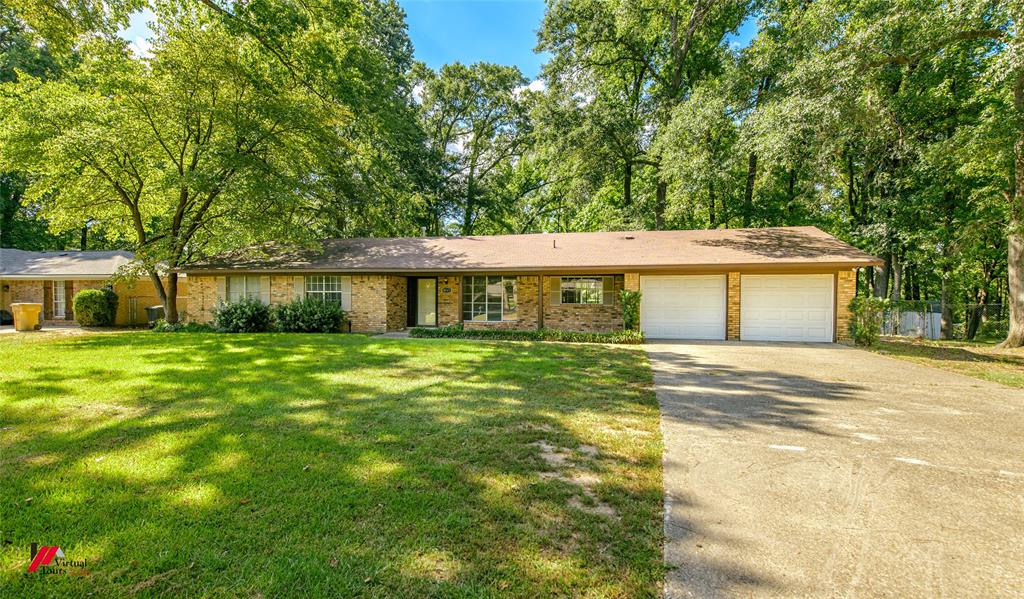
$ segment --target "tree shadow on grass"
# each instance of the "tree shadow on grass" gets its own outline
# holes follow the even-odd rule
[[[937,346],[906,340],[886,339],[878,342],[880,348],[908,356],[922,357],[944,361],[1003,364],[1010,366],[1016,366],[1024,369],[1024,355],[1015,355],[1007,353],[991,353],[979,351],[977,352],[963,347],[953,346]]]
[[[17,358],[37,365],[31,373],[8,372],[3,383],[3,487],[0,491],[0,523],[14,544],[2,550],[5,586],[24,596],[62,592],[69,594],[248,596],[525,596],[548,595],[643,596],[656,594],[662,576],[660,443],[649,375],[638,352],[595,347],[367,339],[362,337],[275,335],[133,335],[86,336],[24,349]],[[584,444],[601,449],[597,458],[573,457],[600,474],[595,496],[615,509],[613,518],[578,510],[569,499],[580,494],[571,484],[538,476],[549,468],[534,444],[540,440],[573,451]],[[90,559],[89,577],[38,577],[24,573],[29,542],[60,543],[70,559]]]

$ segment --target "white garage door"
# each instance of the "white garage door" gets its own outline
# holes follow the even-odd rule
[[[655,338],[724,340],[726,333],[726,275],[688,275],[684,276],[642,276],[640,280],[641,286],[641,329],[648,338]]]
[[[745,340],[831,342],[833,337],[833,275],[742,275],[741,281],[740,301],[741,305],[740,326],[740,339]]]

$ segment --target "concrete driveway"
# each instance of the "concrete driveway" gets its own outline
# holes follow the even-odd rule
[[[839,345],[743,343],[652,343],[647,345],[662,413],[667,508],[665,557],[669,565],[665,597],[1024,597],[1024,392]]]

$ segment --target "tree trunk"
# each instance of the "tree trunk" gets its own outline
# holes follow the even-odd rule
[[[473,231],[473,215],[475,198],[474,175],[473,167],[471,169],[467,184],[466,202],[465,203],[463,221],[461,229],[462,235],[472,235]]]
[[[751,222],[752,208],[752,198],[753,194],[757,168],[757,157],[756,153],[750,152],[748,159],[748,167],[744,200],[743,227],[749,227]]]
[[[631,187],[633,171],[633,165],[632,161],[626,161],[624,170],[623,189],[623,206],[627,207],[631,205]]]
[[[968,316],[968,321],[965,332],[965,335],[968,340],[973,340],[975,337],[982,321],[984,317],[987,294],[984,289],[975,288],[974,292],[975,304],[969,311]]]
[[[796,204],[796,195],[795,190],[796,176],[795,169],[791,167],[788,174],[788,191],[787,214],[790,221],[788,224],[792,225],[794,220]]]
[[[902,272],[903,270],[901,262],[898,257],[893,256],[891,260],[892,278],[891,299],[894,303],[901,299],[902,285]]]
[[[171,277],[168,278],[168,284],[165,289],[164,283],[155,269],[149,272],[150,279],[153,284],[158,297],[164,307],[165,313],[165,320],[170,323],[177,322],[176,298],[177,290],[177,273],[171,273]],[[174,284],[173,296],[169,296],[172,276]],[[172,306],[174,308],[173,312],[169,310]]]
[[[666,208],[667,188],[667,183],[663,181],[659,181],[656,188],[655,217],[655,229],[660,230],[664,229],[664,213]]]
[[[874,295],[878,298],[883,298],[887,297],[889,274],[891,267],[891,252],[886,251],[882,256],[883,260],[883,265],[874,269]]]
[[[941,285],[941,321],[940,334],[941,338],[947,340],[952,339],[953,335],[953,317],[948,295],[948,273],[949,267],[944,264]]]
[[[1014,87],[1014,104],[1017,120],[1017,138],[1014,148],[1014,179],[1011,193],[1007,194],[1010,201],[1010,231],[1008,237],[1008,287],[1007,302],[1009,306],[1009,326],[1007,338],[1002,342],[1001,347],[1024,347],[1024,67],[1020,67]]]
[[[1008,287],[1007,302],[1009,306],[1009,328],[1007,338],[1002,342],[1001,347],[1013,348],[1024,346],[1024,233],[1021,229],[1024,225],[1024,185],[1018,185],[1016,215],[1011,221],[1011,231],[1008,241]],[[1024,147],[1021,147],[1018,153],[1018,169],[1020,181],[1024,181]],[[1017,145],[1024,146],[1024,140]]]
[[[709,179],[708,183],[709,201],[709,222],[710,228],[717,228],[716,203],[715,193],[713,180]]]
[[[165,297],[163,301],[165,316],[165,320],[169,323],[173,324],[178,322],[177,295],[178,272],[170,272],[167,278],[167,287]]]

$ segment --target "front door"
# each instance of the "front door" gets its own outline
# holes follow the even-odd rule
[[[415,278],[415,293],[414,295],[415,301],[414,324],[417,326],[437,326],[437,278]]]

